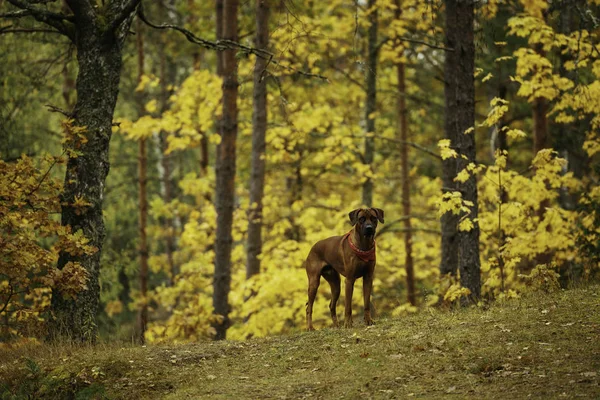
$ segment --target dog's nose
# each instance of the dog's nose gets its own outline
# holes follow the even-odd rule
[[[374,232],[374,227],[371,225],[367,225],[369,226],[365,226],[365,233],[368,234],[373,234]]]

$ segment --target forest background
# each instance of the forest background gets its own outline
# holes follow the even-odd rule
[[[491,0],[483,2],[392,0],[306,2],[298,1],[214,2],[168,0],[144,3],[143,13],[137,1],[93,2],[99,16],[110,15],[112,4],[123,5],[112,28],[122,36],[122,59],[112,133],[97,134],[110,140],[110,174],[93,185],[97,198],[71,190],[76,183],[68,168],[92,154],[92,125],[83,124],[78,81],[84,68],[80,33],[70,36],[84,14],[69,2],[0,0],[0,137],[0,318],[2,340],[46,337],[53,317],[87,299],[97,283],[99,300],[74,335],[83,340],[100,336],[138,341],[194,341],[210,337],[238,339],[291,332],[303,328],[307,281],[302,263],[315,241],[351,230],[347,212],[364,205],[384,209],[386,218],[377,235],[377,264],[373,300],[378,315],[395,317],[434,306],[517,297],[531,285],[549,290],[598,276],[600,248],[600,190],[598,184],[600,141],[600,53],[598,45],[600,1]],[[329,325],[328,288],[322,285],[315,306],[315,325]],[[69,229],[60,220],[85,218],[98,208],[105,224]],[[474,11],[474,22],[461,25],[460,12],[465,3]],[[454,89],[454,101],[447,92],[457,76],[474,77]],[[109,93],[101,82],[90,90]]]

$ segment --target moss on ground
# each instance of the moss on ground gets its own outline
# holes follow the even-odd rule
[[[378,321],[375,327],[358,326],[353,329],[324,329],[294,335],[250,340],[243,342],[210,342],[182,345],[137,347],[103,344],[90,347],[54,346],[26,346],[18,349],[0,348],[0,398],[150,399],[154,398],[177,399],[199,398],[222,399],[241,399],[366,398],[385,399],[415,397],[436,398],[451,396],[458,398],[600,398],[600,285],[549,294],[532,294],[520,299],[495,304],[489,308],[473,308],[454,311],[428,310],[403,318]]]

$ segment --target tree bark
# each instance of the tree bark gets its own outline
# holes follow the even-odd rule
[[[533,157],[541,150],[548,147],[548,127],[547,118],[548,108],[546,99],[542,98],[535,98],[533,105],[534,134],[533,153]]]
[[[457,82],[454,78],[459,60],[457,51],[445,51],[444,81],[445,107],[445,115],[444,126],[445,138],[450,140],[452,148],[456,146],[457,139],[456,134],[458,119],[458,107],[456,95],[458,89]],[[442,231],[440,274],[456,276],[458,269],[458,251],[457,228],[459,217],[451,213],[445,213],[441,218],[441,233]],[[454,50],[457,44],[456,34],[457,20],[454,0],[446,1],[446,24],[445,47]],[[449,158],[442,161],[442,170],[443,192],[453,191],[455,187],[454,178],[457,172],[457,162],[455,158]]]
[[[136,332],[137,340],[140,344],[144,344],[148,318],[147,294],[148,286],[148,254],[147,235],[146,231],[148,215],[147,192],[147,147],[145,138],[139,139],[139,161],[139,235],[140,239],[139,250],[140,270],[139,274],[140,292],[141,300],[138,311]],[[138,54],[138,84],[140,83],[144,74],[145,55],[144,50],[143,30],[142,21],[138,18],[136,29],[136,38]],[[138,105],[138,116],[141,117],[145,114],[144,99],[142,92],[140,92],[137,99]]]
[[[168,132],[160,130],[157,140],[159,160],[159,169],[163,169],[160,175],[161,183],[161,192],[164,204],[169,204],[172,200],[174,196],[173,191],[173,184],[171,176],[172,172],[172,160],[171,155],[165,154],[168,147],[167,138]],[[169,86],[174,83],[174,78],[172,72],[172,64],[167,60],[166,49],[166,41],[162,35],[158,45],[160,84],[161,88],[160,95],[160,111],[162,115],[168,108],[168,102],[170,93]],[[175,263],[174,254],[176,247],[175,230],[175,217],[164,217],[160,221],[165,231],[165,251],[167,258],[167,265],[169,276],[169,285],[174,286],[176,277],[179,273],[179,266]],[[169,15],[166,7],[163,1],[158,2],[159,12],[163,15]]]
[[[237,100],[238,88],[236,50],[225,50],[223,54],[223,113],[221,127],[221,142],[217,148],[216,183],[216,209],[217,213],[215,253],[215,263],[213,301],[214,312],[220,319],[212,324],[216,332],[215,339],[222,340],[226,338],[226,332],[229,325],[229,308],[228,298],[231,281],[231,270],[232,226],[235,190],[236,146],[237,130]],[[237,42],[238,38],[237,29],[238,0],[225,0],[223,12],[223,39]]]
[[[223,32],[224,0],[216,0],[215,8],[216,10],[216,39],[218,40],[223,39]],[[223,77],[223,56],[224,52],[216,51],[216,71],[219,76]]]
[[[375,119],[374,114],[377,108],[376,101],[376,85],[377,71],[378,53],[379,45],[377,41],[378,37],[378,13],[376,4],[376,0],[369,0],[368,5],[369,15],[368,17],[370,25],[368,31],[368,59],[365,73],[366,75],[366,95],[365,110],[366,134],[375,134]],[[371,178],[367,178],[363,185],[362,202],[364,206],[371,207],[373,199],[373,183]],[[371,167],[374,159],[374,137],[365,137],[364,163]]]
[[[61,225],[71,227],[72,232],[82,231],[89,243],[99,250],[92,255],[82,255],[76,256],[63,252],[59,255],[58,268],[62,269],[68,262],[79,262],[87,272],[87,289],[79,293],[75,299],[63,297],[59,291],[53,290],[51,307],[54,317],[49,323],[49,334],[51,338],[66,338],[75,341],[94,342],[97,337],[97,314],[99,306],[99,277],[101,253],[105,232],[102,210],[104,183],[109,170],[109,144],[111,136],[113,114],[119,90],[119,84],[122,61],[122,41],[129,24],[123,14],[111,14],[112,7],[105,11],[106,20],[102,23],[89,3],[69,1],[69,7],[73,10],[75,17],[73,28],[79,70],[76,83],[77,99],[74,110],[74,126],[85,127],[86,143],[80,143],[77,156],[72,155],[68,159],[62,200],[64,204],[61,215]],[[73,207],[76,198],[82,198],[91,204],[83,210]]]
[[[404,238],[405,256],[405,265],[407,289],[407,299],[410,304],[416,306],[414,274],[414,264],[412,254],[412,229],[410,217],[411,213],[410,188],[410,175],[408,158],[409,154],[408,142],[409,138],[407,113],[406,102],[406,87],[405,64],[401,61],[397,66],[398,92],[398,136],[401,142],[400,148],[402,191],[402,204],[404,219],[403,223],[405,232]],[[399,0],[396,0],[396,19],[400,20],[402,9]]]
[[[404,219],[403,223],[405,231],[404,237],[405,257],[405,263],[407,290],[407,298],[409,303],[414,306],[416,305],[414,272],[414,266],[412,254],[412,230],[410,217],[411,213],[410,190],[410,178],[408,158],[409,154],[408,147],[408,130],[407,113],[405,97],[406,93],[405,76],[405,64],[400,62],[397,66],[398,86],[398,119],[399,135],[402,142],[400,147],[401,155],[402,202]]]
[[[475,53],[474,40],[474,0],[446,0],[446,24],[447,46],[453,49],[454,56],[449,56],[446,52],[445,79],[446,101],[455,106],[456,118],[451,115],[452,110],[446,109],[447,127],[447,136],[458,152],[455,171],[445,171],[445,178],[453,177],[470,163],[476,161],[475,133],[463,133],[473,127],[475,121],[474,112],[474,57]],[[476,177],[471,175],[467,181],[456,185],[457,190],[461,192],[463,199],[473,203],[468,216],[462,215],[473,221],[473,228],[469,231],[457,231],[458,245],[458,265],[461,285],[471,291],[470,300],[475,301],[479,298],[481,292],[479,246],[479,227],[478,223],[477,184]]]
[[[267,62],[264,58],[256,57],[254,72],[254,101],[252,146],[250,196],[250,208],[248,216],[247,262],[246,271],[247,280],[260,272],[260,262],[259,257],[262,251],[262,218],[265,172],[265,155],[266,145],[265,140],[267,125],[267,102],[266,73]],[[270,7],[269,0],[256,0],[256,35],[255,48],[268,49],[269,31],[268,26]]]

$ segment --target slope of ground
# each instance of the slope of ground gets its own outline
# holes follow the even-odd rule
[[[600,398],[600,285],[550,294],[532,294],[520,299],[494,305],[488,309],[474,308],[455,311],[426,311],[405,318],[377,321],[377,326],[366,328],[361,324],[353,329],[324,329],[289,336],[250,340],[245,342],[202,343],[172,346],[123,347],[110,344],[87,347],[52,346],[30,346],[17,349],[0,348],[0,398],[98,398],[233,399],[372,398],[379,399],[415,397],[424,398],[454,397],[459,398]]]

